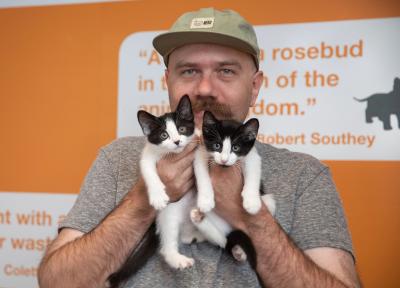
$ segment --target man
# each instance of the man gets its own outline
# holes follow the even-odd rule
[[[210,172],[216,197],[216,211],[234,227],[243,230],[251,238],[257,253],[257,272],[264,285],[270,287],[359,287],[352,254],[352,246],[341,204],[327,167],[311,157],[300,153],[294,153],[258,143],[257,148],[263,159],[263,189],[274,194],[277,202],[276,220],[272,217],[265,206],[255,215],[250,215],[243,210],[241,196],[242,180],[229,168],[212,167]],[[128,137],[116,141],[102,149],[87,176],[77,201],[66,219],[61,225],[59,234],[46,253],[39,270],[40,287],[104,287],[108,276],[119,269],[154,220],[156,212],[149,204],[144,183],[140,176],[138,163],[144,142],[142,137]],[[196,125],[201,126],[202,114],[205,109],[210,110],[220,117],[230,117],[243,122],[250,106],[254,105],[264,76],[259,69],[259,50],[253,27],[234,11],[219,11],[209,8],[182,15],[172,27],[169,33],[160,35],[152,41],[156,49],[163,57],[166,65],[166,77],[171,108],[175,109],[181,96],[188,93],[194,107]],[[180,246],[181,252],[195,259],[194,267],[182,270],[175,270],[169,267],[157,253],[126,283],[126,287],[260,287],[257,276],[247,263],[237,263],[222,250],[206,242]],[[179,199],[195,184],[192,164],[196,145],[189,146],[181,153],[161,160],[158,164],[158,171],[172,202]]]

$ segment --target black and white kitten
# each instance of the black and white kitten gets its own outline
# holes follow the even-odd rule
[[[144,133],[148,140],[143,150],[140,162],[140,167],[143,178],[146,185],[150,203],[154,208],[158,210],[156,221],[157,232],[160,237],[160,253],[171,267],[178,269],[186,268],[193,265],[194,260],[179,253],[178,249],[179,243],[179,238],[181,234],[192,235],[191,241],[195,238],[201,241],[201,237],[190,222],[189,211],[195,204],[195,191],[190,191],[183,196],[179,201],[173,203],[169,203],[169,198],[165,190],[165,186],[157,173],[156,164],[162,157],[169,153],[180,153],[192,140],[194,136],[194,118],[189,97],[186,95],[181,98],[179,103],[175,112],[168,113],[160,117],[154,116],[144,111],[138,111],[138,119]],[[188,225],[193,227],[185,230]]]
[[[208,173],[208,164],[210,160],[218,165],[229,166],[240,165],[239,173],[243,173],[244,184],[242,192],[243,206],[248,213],[252,214],[256,214],[261,207],[261,201],[263,201],[273,216],[275,213],[275,202],[272,194],[261,195],[260,189],[261,179],[261,159],[254,145],[257,136],[259,125],[258,120],[254,118],[250,119],[243,124],[239,122],[231,120],[217,120],[211,112],[205,111],[203,117],[203,123],[202,132],[204,144],[197,150],[194,164],[198,193],[197,205],[198,209],[191,210],[191,220],[196,227],[208,241],[217,245],[223,248],[227,248],[227,241],[237,239],[238,245],[233,245],[230,243],[229,247],[233,247],[233,251],[229,248],[229,252],[238,260],[244,260],[247,258],[242,248],[247,248],[246,253],[252,247],[240,247],[241,243],[247,246],[252,245],[250,240],[244,243],[240,239],[247,238],[236,231],[234,231],[230,225],[211,210],[214,206],[214,194],[210,177]],[[255,261],[255,256],[253,256],[251,260]]]
[[[189,97],[186,95],[181,98],[179,103],[175,112],[167,113],[159,117],[157,117],[143,110],[138,111],[138,120],[144,134],[148,140],[143,150],[140,162],[140,166],[141,172],[147,187],[147,192],[149,196],[149,200],[151,205],[158,210],[166,207],[169,200],[169,198],[165,191],[165,186],[157,173],[156,164],[162,157],[169,153],[179,153],[183,151],[187,144],[191,142],[194,136],[194,118]]]
[[[254,118],[250,119],[244,124],[233,120],[217,120],[211,112],[205,111],[203,117],[203,122],[202,133],[204,141],[204,145],[198,151],[199,157],[195,157],[195,172],[198,189],[198,207],[201,212],[209,212],[214,206],[214,195],[208,171],[208,162],[210,158],[217,164],[225,166],[240,165],[244,179],[244,186],[241,194],[243,198],[243,206],[249,214],[256,214],[261,207],[260,189],[261,175],[261,159],[254,145],[257,136],[259,125],[258,120]]]
[[[191,222],[189,212],[195,205],[195,191],[187,192],[178,202],[169,203],[169,198],[165,190],[165,186],[162,182],[157,172],[157,162],[165,155],[169,153],[179,153],[193,140],[195,127],[191,103],[189,98],[186,94],[180,99],[176,111],[157,117],[143,110],[138,111],[137,115],[139,123],[147,140],[141,156],[140,165],[141,174],[146,185],[150,204],[158,210],[155,223],[152,224],[137,246],[131,253],[119,270],[109,276],[108,281],[109,287],[114,288],[118,287],[136,273],[158,249],[167,263],[174,268],[185,268],[193,265],[194,260],[179,253],[178,246],[180,234],[185,234],[192,239],[204,240]],[[182,227],[190,227],[183,230]]]

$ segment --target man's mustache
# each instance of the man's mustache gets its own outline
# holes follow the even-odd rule
[[[230,119],[233,117],[232,112],[229,106],[224,104],[219,103],[209,98],[207,98],[198,100],[192,102],[192,108],[194,113],[202,111],[210,111],[215,116],[219,119]]]

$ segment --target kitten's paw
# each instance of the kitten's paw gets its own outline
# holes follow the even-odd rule
[[[244,251],[239,245],[234,245],[232,249],[232,255],[237,261],[242,262],[246,261],[247,259],[247,255]]]
[[[156,210],[160,210],[166,207],[169,201],[169,197],[168,196],[165,192],[161,194],[156,196],[157,197],[151,197],[150,195],[149,199],[150,205],[154,207]]]
[[[190,218],[193,223],[197,224],[201,222],[204,219],[205,215],[203,212],[201,212],[199,208],[193,208],[190,213]]]
[[[206,213],[212,210],[215,206],[215,202],[213,198],[211,197],[204,197],[200,198],[199,197],[197,204],[198,208],[201,212]]]
[[[260,197],[243,197],[243,206],[247,212],[254,215],[254,214],[258,213],[261,208],[261,201]]]
[[[190,258],[178,253],[175,254],[167,255],[165,259],[168,264],[173,268],[182,270],[183,269],[192,267],[194,263],[194,259]]]

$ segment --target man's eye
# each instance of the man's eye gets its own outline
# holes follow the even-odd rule
[[[169,137],[168,133],[164,131],[165,132],[162,132],[160,136],[162,140],[164,140],[168,138]]]
[[[196,70],[194,69],[187,69],[182,71],[182,75],[189,76],[191,76],[195,74],[196,72]]]
[[[219,150],[221,147],[222,146],[218,143],[214,143],[213,145],[213,149],[215,150]]]
[[[178,132],[181,133],[186,133],[187,129],[186,127],[182,126],[178,128]]]
[[[223,69],[222,70],[221,68],[220,73],[225,76],[229,76],[235,74],[233,70],[226,68]]]

